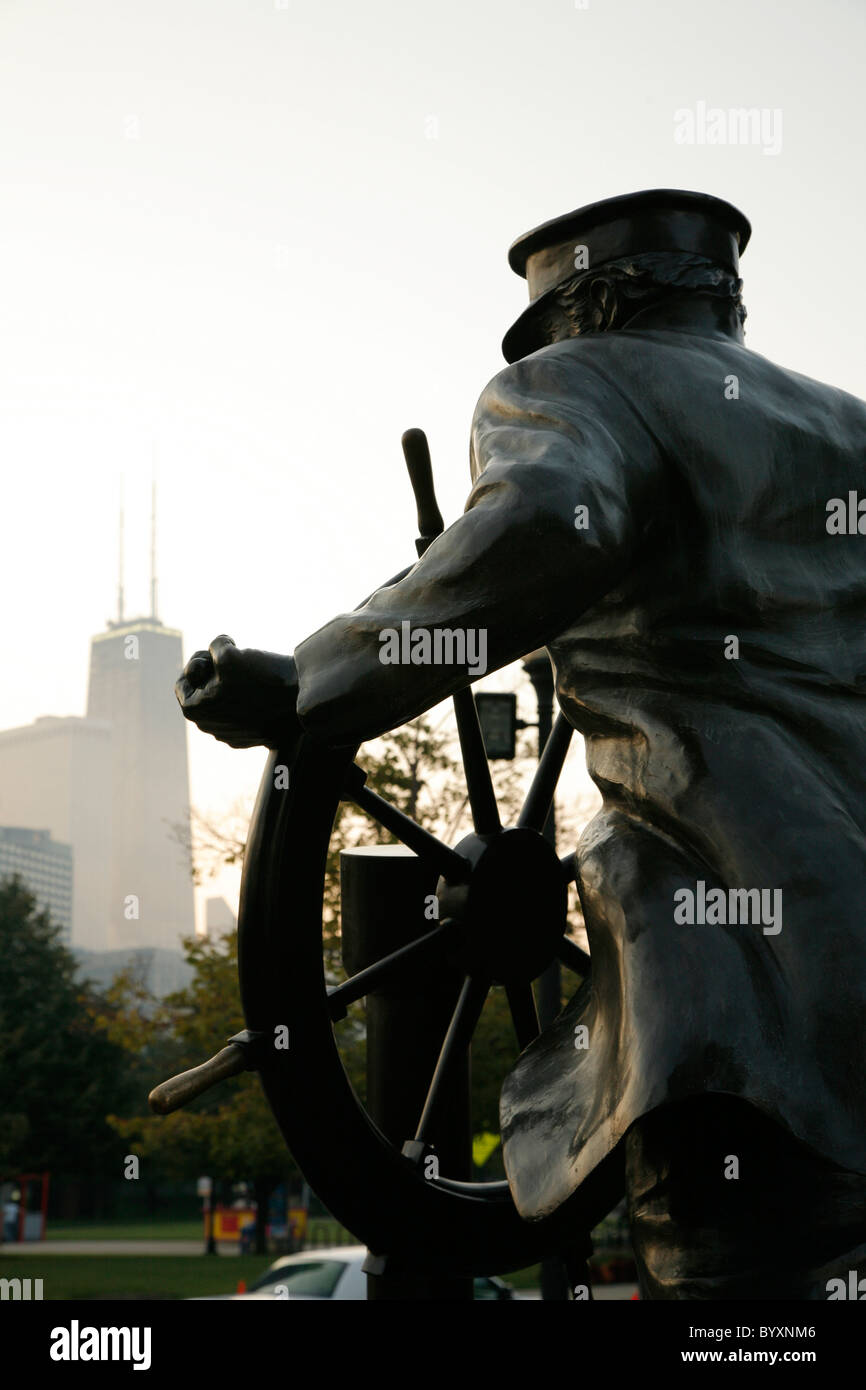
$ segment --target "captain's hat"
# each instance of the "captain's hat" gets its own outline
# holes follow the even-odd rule
[[[549,221],[520,236],[512,245],[507,256],[512,269],[527,280],[531,303],[506,334],[501,349],[510,364],[545,345],[546,340],[541,320],[556,288],[585,269],[585,274],[601,268],[605,262],[653,251],[680,251],[702,256],[738,274],[739,258],[748,243],[752,227],[744,215],[734,205],[706,193],[657,188],[598,201]]]

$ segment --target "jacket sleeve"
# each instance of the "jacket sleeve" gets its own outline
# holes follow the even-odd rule
[[[444,532],[401,580],[381,588],[362,606],[331,621],[301,643],[294,653],[299,679],[298,716],[309,733],[333,745],[363,742],[420,714],[481,674],[478,653],[483,651],[485,672],[494,671],[552,640],[619,581],[630,566],[643,529],[657,503],[661,461],[651,436],[621,394],[587,366],[541,353],[504,370],[485,388],[474,413],[470,451],[473,485],[463,516]],[[416,648],[417,661],[390,663],[396,637],[404,656],[410,653],[405,624],[413,640],[419,629],[463,634],[476,665],[425,662],[422,644]]]

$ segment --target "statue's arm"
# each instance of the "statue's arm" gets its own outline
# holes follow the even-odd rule
[[[303,732],[332,745],[360,743],[417,716],[475,678],[499,668],[554,639],[628,573],[644,528],[663,504],[662,467],[654,442],[637,414],[613,388],[578,363],[531,359],[503,371],[483,392],[473,420],[471,453],[474,484],[464,513],[403,577],[397,576],[352,612],[340,615],[303,641],[292,656],[241,649],[223,635],[190,659],[175,688],[184,715],[214,737],[236,747],[263,745],[287,750]],[[426,631],[433,660],[426,660],[416,640]]]
[[[479,675],[476,664],[391,663],[396,638],[403,654],[413,652],[413,633],[445,630],[464,634],[468,654],[482,655],[485,671],[494,671],[551,640],[615,585],[628,569],[642,529],[658,501],[661,466],[653,443],[634,416],[601,424],[615,406],[623,416],[622,399],[601,400],[594,383],[561,374],[521,370],[522,364],[496,377],[479,400],[472,427],[473,487],[463,516],[442,534],[404,578],[377,591],[358,609],[336,617],[299,645],[295,652],[300,722],[312,734],[332,744],[361,742],[418,715]],[[410,623],[408,648],[402,624]]]

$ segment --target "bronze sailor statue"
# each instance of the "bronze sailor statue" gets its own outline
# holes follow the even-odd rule
[[[463,516],[434,541],[411,569],[280,656],[239,649],[225,637],[191,659],[176,689],[185,717],[232,746],[285,746],[303,732],[329,746],[355,745],[420,714],[473,679],[465,663],[392,663],[381,660],[381,633],[413,628],[485,633],[485,669],[493,671],[542,646],[551,653],[560,708],[585,740],[588,769],[604,801],[578,846],[578,881],[592,958],[592,976],[548,1031],[523,1052],[502,1089],[504,1162],[517,1210],[530,1223],[572,1205],[579,1228],[582,1192],[609,1172],[624,1182],[644,1298],[824,1299],[833,1280],[866,1273],[866,1096],[860,1079],[866,1030],[866,717],[866,536],[844,521],[863,476],[866,404],[773,363],[745,347],[739,261],[751,234],[747,218],[724,200],[698,193],[656,189],[595,203],[534,229],[511,247],[510,265],[529,282],[530,305],[503,340],[507,365],[482,392],[471,428],[472,487]],[[573,1045],[581,1025],[590,1045]]]

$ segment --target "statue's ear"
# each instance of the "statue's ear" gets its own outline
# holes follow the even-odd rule
[[[592,317],[593,327],[597,330],[605,331],[613,327],[616,316],[618,304],[618,298],[617,293],[610,281],[599,277],[592,281],[589,291],[592,308]]]

